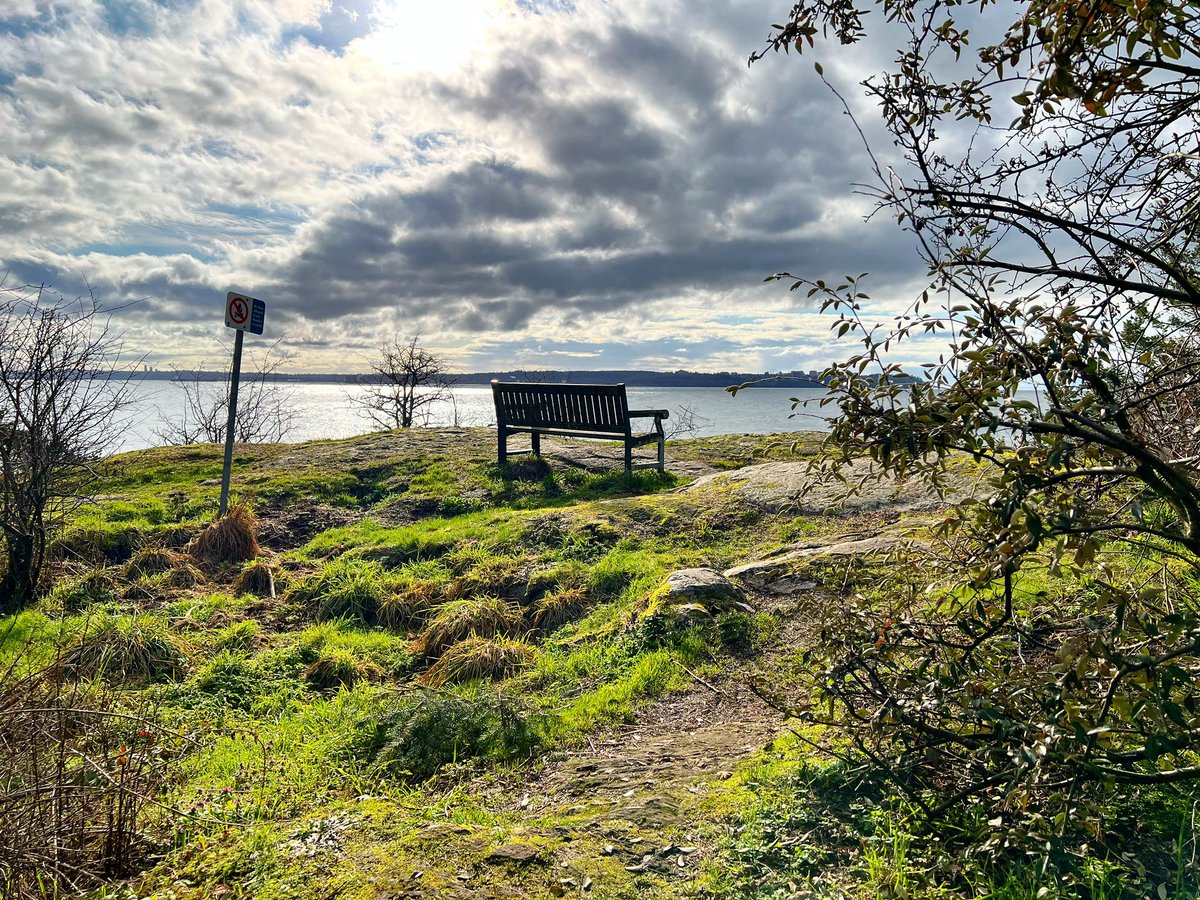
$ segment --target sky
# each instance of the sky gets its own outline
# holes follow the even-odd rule
[[[7,286],[46,283],[68,297],[92,287],[113,308],[128,349],[154,367],[222,366],[232,333],[223,326],[224,293],[234,289],[267,302],[266,333],[247,342],[260,351],[274,342],[292,372],[364,371],[383,340],[415,334],[460,372],[511,368],[783,371],[815,369],[846,354],[809,300],[763,278],[782,269],[816,278],[870,271],[866,287],[883,309],[911,295],[925,276],[910,239],[885,216],[866,221],[870,206],[852,187],[869,175],[862,140],[806,58],[772,57],[748,68],[746,60],[791,6],[780,0],[0,0],[0,270]],[[883,63],[861,47],[821,59],[829,75],[847,84]],[[848,98],[869,130],[873,111],[852,92]]]

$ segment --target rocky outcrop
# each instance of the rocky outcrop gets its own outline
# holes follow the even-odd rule
[[[735,611],[752,612],[753,608],[746,601],[743,591],[722,574],[709,568],[689,568],[672,572],[646,602],[643,617],[662,616],[678,621],[713,617],[722,613]]]
[[[880,476],[869,460],[862,460],[846,465],[841,473],[846,482],[811,471],[809,462],[793,460],[763,463],[701,477],[684,489],[686,493],[703,494],[724,491],[731,492],[744,502],[763,510],[817,516],[828,512],[851,513],[883,509],[902,511],[943,509],[955,499],[970,495],[979,482],[978,476],[965,471],[950,484],[950,494],[944,498],[938,496],[926,484],[914,481],[903,482]],[[867,479],[852,496],[845,496],[848,484],[858,484],[861,479]]]

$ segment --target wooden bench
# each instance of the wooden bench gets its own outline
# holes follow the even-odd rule
[[[670,416],[668,410],[629,410],[624,384],[603,385],[530,383],[492,381],[497,421],[498,462],[505,465],[508,455],[507,440],[511,434],[527,433],[531,435],[532,453],[540,457],[540,438],[542,434],[620,441],[624,443],[625,470],[628,474],[635,468],[655,468],[664,473],[664,451],[665,437],[662,422]],[[632,448],[657,442],[657,463],[633,465]],[[635,433],[632,429],[632,418],[654,418],[654,431]]]

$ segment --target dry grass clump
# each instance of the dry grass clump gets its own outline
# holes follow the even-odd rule
[[[427,685],[434,687],[481,678],[495,679],[505,677],[533,662],[537,652],[532,646],[520,641],[502,637],[490,638],[471,636],[447,649],[436,663],[420,679]]]
[[[190,562],[184,562],[169,572],[164,579],[165,586],[178,589],[187,589],[203,583],[207,580],[201,570]]]
[[[424,581],[413,583],[405,589],[388,595],[380,602],[377,612],[377,624],[382,627],[397,631],[406,631],[421,620],[435,604],[440,592],[440,587],[436,582]]]
[[[271,564],[260,560],[250,562],[242,568],[233,585],[233,591],[234,595],[247,594],[274,599],[276,595],[274,568]]]
[[[252,511],[245,505],[235,505],[230,508],[225,515],[205,528],[191,545],[191,555],[201,563],[214,564],[252,560],[261,553],[256,537],[257,523]]]
[[[152,547],[143,549],[136,553],[126,566],[125,573],[126,577],[131,580],[159,574],[170,571],[184,564],[186,559],[179,553],[160,547]]]
[[[186,656],[177,641],[158,621],[136,617],[115,618],[104,616],[91,621],[64,654],[61,661],[62,673],[73,679],[102,677],[110,679],[135,680],[150,680],[179,677],[186,669]]]
[[[372,661],[359,659],[345,648],[327,647],[321,650],[319,656],[304,669],[303,676],[311,685],[319,690],[329,690],[344,686],[350,686],[361,680],[379,681],[385,679],[385,673],[381,667]]]
[[[479,598],[455,600],[442,605],[418,640],[416,650],[428,657],[438,657],[448,648],[467,637],[475,636],[485,638],[508,634],[516,630],[522,619],[520,607],[516,604],[497,597],[481,597]]]
[[[586,611],[589,597],[584,589],[576,587],[561,590],[547,594],[538,600],[534,606],[532,620],[534,627],[547,634],[553,632],[577,618]]]

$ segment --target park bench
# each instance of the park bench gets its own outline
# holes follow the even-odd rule
[[[542,434],[559,436],[621,441],[624,445],[625,469],[627,473],[636,468],[656,468],[663,473],[665,436],[662,422],[670,416],[668,410],[629,410],[624,384],[605,385],[530,383],[491,381],[496,409],[498,462],[506,464],[508,453],[507,443],[509,435],[527,433],[531,436],[532,454],[540,457],[540,438]],[[657,463],[634,465],[632,448],[657,443]],[[654,431],[633,432],[632,418],[654,418]]]

